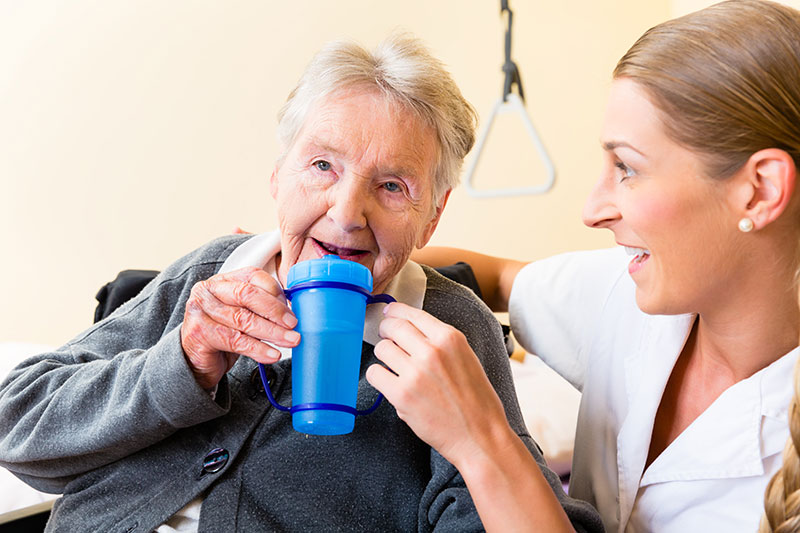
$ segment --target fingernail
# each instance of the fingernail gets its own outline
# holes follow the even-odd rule
[[[282,316],[284,324],[291,328],[295,327],[297,323],[297,319],[294,315],[290,313],[287,313]]]
[[[300,335],[298,332],[291,330],[293,331],[288,331],[284,333],[284,338],[286,341],[294,343],[300,340]]]

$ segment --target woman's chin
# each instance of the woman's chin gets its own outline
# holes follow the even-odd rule
[[[647,291],[637,286],[636,291],[636,302],[639,309],[643,312],[649,315],[678,315],[693,312],[685,308],[688,307],[681,305],[672,298],[667,298],[662,294],[656,294],[652,291]]]
[[[639,309],[643,312],[651,315],[660,314],[658,306],[653,303],[651,299],[646,296],[641,294],[641,290],[637,289],[636,294],[636,302]]]

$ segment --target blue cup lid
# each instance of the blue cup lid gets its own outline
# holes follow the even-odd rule
[[[287,290],[298,284],[313,281],[335,282],[355,285],[364,289],[368,292],[372,292],[373,282],[372,275],[368,268],[356,262],[344,260],[333,254],[320,258],[308,260],[297,263],[291,267],[287,276]]]

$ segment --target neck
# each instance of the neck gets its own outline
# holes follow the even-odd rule
[[[737,382],[750,376],[769,365],[798,346],[798,336],[800,332],[800,312],[797,301],[797,290],[794,281],[794,268],[781,268],[775,261],[768,270],[757,275],[750,275],[738,285],[740,290],[730,291],[720,297],[707,310],[699,312],[696,327],[696,354],[704,366],[717,372],[727,370],[731,380]]]

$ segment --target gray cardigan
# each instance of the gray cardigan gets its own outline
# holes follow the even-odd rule
[[[53,508],[47,531],[151,532],[195,497],[204,497],[199,531],[475,531],[483,528],[459,471],[412,433],[386,401],[373,414],[357,418],[354,432],[344,436],[310,436],[293,431],[289,415],[269,406],[252,360],[243,356],[221,381],[215,399],[197,385],[183,355],[179,329],[192,285],[215,274],[229,254],[248,236],[221,237],[171,265],[130,302],[59,349],[24,361],[0,386],[0,463],[36,489],[63,494]],[[505,406],[509,421],[536,459],[577,529],[599,531],[603,528],[595,511],[588,505],[565,496],[557,476],[548,469],[522,422],[499,325],[487,308],[468,290],[425,268],[428,281],[423,309],[465,333]],[[291,359],[271,366],[272,389],[280,403],[291,404]],[[378,393],[364,379],[365,369],[376,361],[371,345],[364,343],[358,407],[370,406]]]

